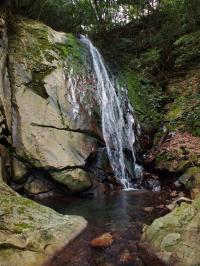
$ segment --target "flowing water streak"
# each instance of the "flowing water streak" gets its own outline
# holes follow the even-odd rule
[[[68,78],[68,86],[70,90],[70,94],[68,94],[68,100],[73,106],[72,110],[73,112],[72,119],[75,120],[79,114],[80,110],[80,107],[78,101],[77,103],[76,93],[77,83],[76,79],[73,78],[73,69],[71,69],[70,72],[70,74]]]
[[[133,149],[133,145],[135,141],[135,138],[133,129],[134,119],[130,112],[126,114],[123,113],[123,109],[121,105],[120,98],[121,91],[123,91],[123,88],[117,88],[115,82],[110,78],[107,70],[103,62],[103,59],[98,51],[93,45],[90,40],[85,37],[86,36],[81,36],[81,41],[87,48],[91,56],[95,77],[97,81],[97,90],[98,92],[97,99],[101,108],[102,124],[102,129],[103,135],[105,142],[111,165],[116,176],[120,181],[125,189],[131,189],[132,185],[128,174],[125,166],[126,164],[124,151],[127,150],[131,153],[129,157],[132,157],[133,167],[133,173],[135,169],[135,157]]]

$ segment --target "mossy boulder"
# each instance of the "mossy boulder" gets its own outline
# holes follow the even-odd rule
[[[64,185],[71,191],[74,192],[80,192],[85,190],[91,187],[92,185],[92,183],[89,176],[87,172],[82,169],[72,169],[70,170],[65,170],[59,173],[60,172],[56,172],[52,174],[52,176],[55,180]]]
[[[200,166],[200,138],[194,136],[189,133],[173,132],[164,137],[166,138],[156,145],[152,151],[146,156],[146,160],[153,163],[156,169],[173,173],[175,173],[178,175],[182,174],[189,168],[193,166]]]
[[[141,242],[146,243],[148,247],[152,249],[155,254],[168,265],[183,266],[194,266],[200,264],[200,249],[199,245],[200,237],[200,232],[199,228],[200,222],[200,197],[197,197],[191,205],[184,203],[182,203],[180,207],[176,207],[172,212],[160,218],[155,220],[151,225],[144,228],[143,234]]]
[[[82,217],[74,216],[62,215],[49,208],[40,205],[28,199],[23,198],[13,191],[4,183],[0,180],[0,221],[1,219],[0,228],[0,261],[2,265],[16,266],[20,266],[24,265],[29,266],[40,266],[56,251],[68,243],[84,230],[86,226],[86,222]]]
[[[199,188],[200,186],[200,167],[192,167],[188,169],[187,170],[179,179],[179,182],[183,184],[186,188],[190,190],[194,188]]]
[[[189,160],[179,160],[174,156],[169,159],[169,154],[159,154],[155,161],[156,169],[159,170],[163,171],[167,171],[171,173],[177,173],[184,172],[184,171],[187,167],[191,165]]]

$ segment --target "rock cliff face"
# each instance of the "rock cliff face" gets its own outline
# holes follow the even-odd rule
[[[11,93],[9,80],[8,75],[7,59],[8,45],[7,31],[6,20],[6,15],[2,10],[0,13],[0,143],[4,145],[0,145],[0,168],[3,178],[6,179],[6,177],[11,173],[6,174],[6,172],[10,172],[8,168],[11,162],[11,159],[8,151],[9,143],[11,140],[11,133],[10,135],[11,129]]]
[[[56,180],[65,185],[70,182],[65,181],[63,170],[65,171],[65,177],[69,179],[73,183],[78,176],[71,170],[67,174],[66,168],[83,167],[86,159],[95,148],[96,140],[85,133],[73,121],[74,104],[70,98],[71,96],[68,71],[72,67],[66,55],[68,46],[74,44],[73,50],[78,53],[78,49],[81,49],[73,36],[55,32],[49,28],[37,22],[22,20],[15,23],[15,32],[11,33],[9,40],[9,71],[11,79],[12,101],[12,146],[15,148],[16,156],[25,162],[27,170],[22,174],[27,174],[30,168],[41,168],[47,171],[51,169]],[[88,188],[91,184],[88,176],[85,172],[80,180],[80,190]],[[15,168],[19,169],[19,165],[17,159],[15,159],[13,171],[14,179],[16,176]],[[74,190],[79,190],[78,183]],[[19,174],[16,179],[20,179]]]
[[[95,133],[91,133],[89,120],[85,121],[86,117],[82,116],[81,119],[73,120],[74,103],[71,95],[70,78],[67,74],[72,64],[67,57],[67,49],[80,49],[74,37],[62,33],[58,33],[43,25],[33,21],[19,20],[14,22],[14,26],[7,37],[7,27],[5,14],[1,12],[0,17],[0,250],[0,264],[4,266],[19,266],[23,265],[32,266],[41,265],[52,254],[73,239],[85,229],[86,221],[81,217],[58,214],[49,208],[40,205],[20,196],[5,184],[8,182],[17,182],[24,185],[24,191],[34,194],[45,192],[52,189],[52,183],[47,180],[47,176],[55,180],[73,192],[86,190],[92,185],[88,173],[84,170],[85,160],[96,147],[98,140]],[[86,127],[80,127],[84,123]]]
[[[21,184],[25,183],[29,176],[42,175],[54,180],[71,192],[78,192],[86,190],[92,186],[95,177],[104,178],[108,176],[100,166],[96,167],[88,162],[90,157],[98,157],[98,148],[104,146],[101,133],[98,108],[92,96],[95,81],[90,73],[90,68],[86,63],[86,51],[77,38],[72,35],[58,32],[39,22],[20,18],[13,18],[7,38],[6,29],[2,29],[1,68],[1,89],[0,93],[1,105],[2,135],[1,139],[2,149],[8,149],[11,158],[7,163],[7,176],[10,180]]]

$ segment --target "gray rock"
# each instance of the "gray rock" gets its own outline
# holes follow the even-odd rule
[[[148,247],[161,259],[168,265],[183,266],[194,266],[200,264],[200,232],[199,228],[200,222],[200,217],[199,213],[200,209],[200,197],[197,197],[191,205],[183,202],[180,207],[176,207],[173,211],[163,217],[157,219],[149,226],[145,226],[142,238],[142,242],[148,244]]]
[[[1,222],[0,231],[0,246],[1,250],[0,255],[0,259],[1,265],[18,266],[26,265],[27,266],[40,266],[56,251],[68,243],[84,230],[86,226],[86,222],[83,218],[76,216],[61,215],[49,208],[40,205],[28,199],[23,198],[9,188],[9,187],[0,180],[0,218]]]
[[[88,156],[97,148],[97,140],[94,136],[98,130],[91,118],[88,119],[88,112],[87,108],[91,108],[90,97],[86,94],[74,91],[78,88],[78,84],[74,84],[73,76],[82,83],[79,85],[87,87],[86,92],[89,92],[88,85],[85,79],[76,75],[73,69],[80,67],[80,61],[68,59],[67,54],[71,53],[70,58],[76,58],[81,46],[73,35],[57,32],[39,22],[19,19],[16,25],[16,30],[10,38],[9,53],[10,71],[9,73],[12,84],[12,144],[18,156],[31,168],[41,168],[47,171],[55,170],[55,174],[51,175],[56,180],[74,191],[80,191],[80,187],[84,190],[90,187],[91,183],[86,173],[84,175],[78,170],[73,178],[61,169],[83,167]],[[13,162],[13,179],[18,182],[26,173],[26,167],[15,160]],[[79,112],[79,108],[85,108],[85,110]],[[82,101],[79,106],[78,100]],[[80,181],[79,178],[78,173],[80,173]],[[69,45],[73,42],[73,46]]]
[[[54,190],[54,186],[52,182],[51,183],[48,179],[44,179],[46,178],[42,176],[39,177],[35,176],[30,176],[26,182],[24,186],[24,189],[27,194],[34,194],[36,195],[42,193],[46,193],[52,190]]]
[[[79,192],[84,191],[91,187],[92,183],[89,176],[87,172],[81,169],[73,169],[69,170],[65,170],[60,172],[56,172],[52,173],[52,177],[57,181],[62,184],[66,186],[70,191],[75,192]]]

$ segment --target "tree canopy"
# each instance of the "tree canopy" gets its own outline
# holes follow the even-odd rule
[[[122,26],[134,21],[145,17],[152,14],[161,15],[165,18],[168,24],[173,23],[175,25],[175,29],[181,26],[181,30],[187,30],[188,28],[197,27],[200,22],[200,9],[199,0],[43,0],[11,0],[12,8],[15,12],[19,12],[24,15],[36,19],[40,19],[54,28],[60,30],[79,32],[97,32],[108,31],[116,27]],[[165,27],[170,27],[170,25],[165,25]]]

